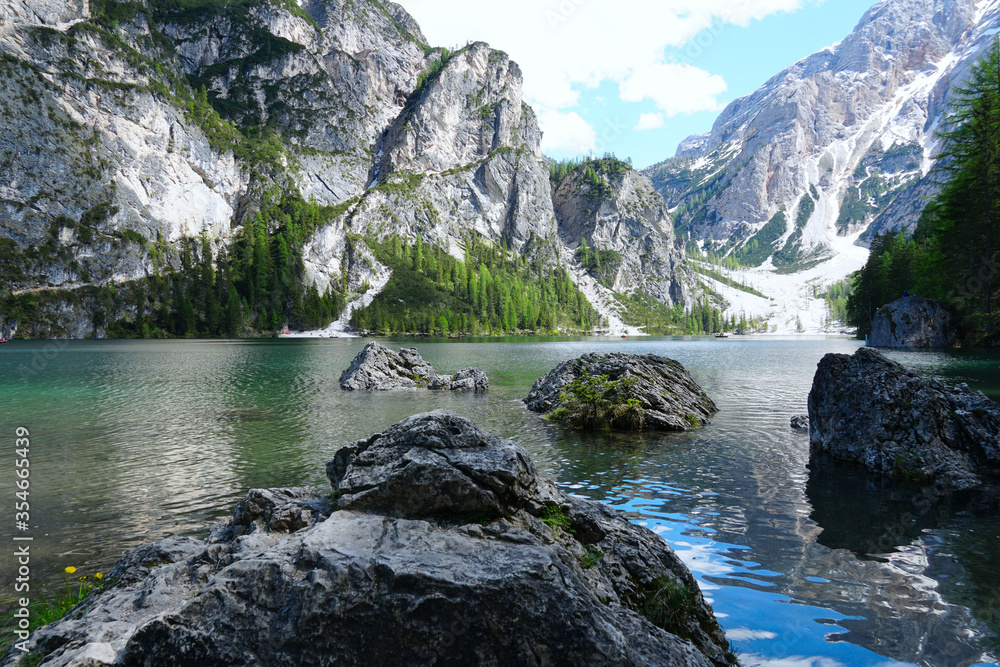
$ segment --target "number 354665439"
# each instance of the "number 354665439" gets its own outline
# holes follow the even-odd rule
[[[16,509],[20,511],[24,505],[23,511],[27,511],[28,490],[30,485],[29,476],[30,476],[30,462],[29,458],[30,448],[29,430],[23,427],[16,428],[15,453],[16,457],[15,462],[15,472],[16,478],[15,485],[19,491],[15,494],[21,502],[17,504]]]

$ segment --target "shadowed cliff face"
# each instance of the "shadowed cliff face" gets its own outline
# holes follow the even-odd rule
[[[994,40],[992,30],[1000,25],[1000,3],[975,3],[971,0],[885,0],[872,7],[845,41],[808,57],[772,78],[756,92],[733,102],[723,111],[710,134],[689,138],[678,148],[678,158],[646,170],[672,206],[690,204],[680,215],[679,224],[700,237],[742,243],[784,207],[788,220],[794,222],[804,208],[801,234],[784,236],[776,245],[801,262],[828,256],[836,235],[855,236],[864,231],[862,241],[885,229],[913,228],[926,200],[937,189],[928,173],[934,163],[937,145],[935,135],[953,89],[963,78],[984,47]]]

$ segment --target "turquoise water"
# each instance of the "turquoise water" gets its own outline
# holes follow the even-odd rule
[[[64,566],[105,572],[126,549],[171,535],[206,535],[208,526],[224,520],[248,488],[313,484],[325,489],[324,465],[339,447],[375,433],[411,414],[436,409],[454,410],[500,436],[517,439],[566,491],[612,504],[663,536],[692,568],[746,665],[968,665],[993,662],[1000,651],[1000,520],[995,502],[981,497],[925,500],[920,489],[869,479],[851,467],[833,466],[810,478],[808,438],[789,429],[789,417],[804,412],[815,366],[826,352],[852,353],[858,343],[843,339],[748,339],[596,339],[388,340],[389,346],[414,345],[441,373],[479,365],[492,378],[488,395],[418,392],[355,394],[339,390],[338,376],[367,341],[357,339],[256,341],[16,341],[0,347],[0,443],[0,496],[0,538],[9,543],[14,531],[14,431],[19,426],[31,430],[31,521],[33,582],[56,586]],[[519,404],[534,380],[562,361],[590,351],[655,352],[681,361],[722,409],[717,418],[703,429],[690,434],[630,436],[580,433],[548,423]],[[892,353],[902,363],[1000,396],[1000,353]],[[8,548],[0,561],[0,598],[13,596],[14,564]]]

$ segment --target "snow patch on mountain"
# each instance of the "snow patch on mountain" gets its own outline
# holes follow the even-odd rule
[[[770,262],[761,267],[734,271],[716,267],[723,275],[764,294],[766,299],[707,278],[704,279],[712,289],[725,299],[729,306],[724,311],[727,316],[750,319],[759,318],[767,321],[768,333],[783,335],[845,334],[851,332],[844,323],[833,320],[824,300],[815,295],[824,293],[826,288],[863,267],[868,257],[868,250],[855,244],[860,232],[852,236],[839,238],[832,258],[810,269],[794,274],[782,274],[775,272]]]

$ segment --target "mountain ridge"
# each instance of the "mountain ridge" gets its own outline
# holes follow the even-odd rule
[[[283,315],[301,321],[298,289],[329,295],[329,304],[371,298],[371,287],[386,284],[386,269],[362,240],[381,242],[394,237],[438,245],[459,259],[469,234],[516,252],[541,252],[547,266],[565,266],[578,283],[588,279],[571,250],[581,239],[561,231],[535,113],[521,98],[521,69],[501,52],[476,42],[454,53],[428,46],[418,25],[400,5],[369,0],[246,0],[226,4],[205,0],[76,1],[66,6],[46,0],[22,0],[6,10],[0,36],[3,64],[14,85],[0,97],[6,113],[0,123],[0,232],[7,326],[33,336],[104,336],[110,322],[168,321],[157,312],[174,310],[194,286],[170,284],[169,295],[137,303],[108,292],[110,287],[180,276],[189,283],[195,265],[210,265],[239,292],[249,329],[267,330]],[[661,261],[647,269],[672,288],[657,291],[665,306],[693,306],[701,290],[669,233],[654,238]],[[234,265],[229,255],[257,245],[281,263],[281,292],[258,283],[275,280],[269,261],[250,255]],[[598,306],[604,318],[624,331],[637,332],[619,320],[613,298]],[[633,291],[648,282],[648,271],[618,282],[620,290]],[[266,271],[252,280],[228,274],[236,264]],[[229,285],[211,284],[214,302],[227,302]],[[631,248],[630,241],[614,236],[589,242]],[[210,330],[209,314],[195,300],[195,319]]]
[[[732,102],[718,117],[710,134],[690,137],[679,145],[677,157],[644,170],[670,204],[679,234],[685,237],[691,252],[706,251],[743,261],[743,268],[764,292],[780,298],[780,318],[787,324],[804,315],[811,329],[819,329],[823,313],[804,294],[842,279],[864,264],[867,242],[878,233],[915,227],[927,198],[938,191],[934,166],[938,149],[936,133],[947,110],[952,89],[962,80],[976,56],[1000,31],[1000,4],[994,0],[882,0],[867,11],[851,34],[838,44],[818,51],[772,77],[758,91]],[[795,274],[804,285],[798,294],[790,293],[785,274]],[[739,303],[757,315],[772,309],[769,303]]]

